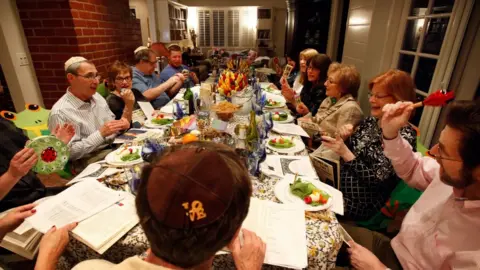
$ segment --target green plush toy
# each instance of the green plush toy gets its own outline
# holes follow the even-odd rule
[[[2,117],[14,123],[16,127],[25,130],[29,139],[32,139],[44,135],[50,135],[50,131],[48,129],[48,119],[50,111],[39,106],[35,104],[26,104],[25,106],[26,110],[18,113],[7,111],[1,111],[0,114]]]

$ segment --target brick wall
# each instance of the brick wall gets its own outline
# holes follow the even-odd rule
[[[64,62],[73,55],[81,55],[90,60],[96,65],[98,71],[104,75],[109,65],[116,60],[132,61],[133,55],[133,50],[141,44],[140,21],[129,17],[129,5],[128,0],[16,0],[17,6],[22,23],[35,70],[46,108],[50,108],[65,92],[67,85],[64,72]]]

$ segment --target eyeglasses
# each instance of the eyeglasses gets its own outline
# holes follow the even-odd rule
[[[102,77],[97,74],[91,73],[89,73],[85,75],[79,74],[75,75],[81,77],[82,77],[88,80],[99,80],[99,82],[101,78]]]
[[[380,94],[374,94],[370,92],[368,94],[368,98],[375,97],[375,99],[381,99],[389,97],[393,96],[392,95],[388,94],[378,95]]]
[[[130,82],[132,78],[130,77],[132,76],[128,76],[126,77],[117,77],[116,76],[115,81],[120,83],[125,81],[126,82]]]
[[[443,160],[447,160],[459,162],[462,162],[462,160],[450,158],[442,157],[441,147],[440,149],[439,144],[436,144],[436,145],[431,148],[433,149],[428,150],[427,153],[428,155],[433,157],[438,161]],[[438,151],[438,154],[433,154],[432,151]]]
[[[337,84],[337,82],[336,82],[330,77],[328,77],[326,81],[330,84]]]

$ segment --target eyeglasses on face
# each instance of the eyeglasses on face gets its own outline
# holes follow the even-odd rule
[[[101,76],[95,73],[88,73],[86,74],[77,74],[76,76],[82,77],[88,80],[99,80],[100,82]]]
[[[438,161],[443,160],[447,160],[459,162],[463,162],[461,160],[457,159],[456,159],[445,157],[442,156],[442,152],[440,146],[439,148],[439,144],[436,144],[429,150],[427,152],[428,155],[433,157]],[[434,154],[431,152],[438,152],[438,154]]]
[[[375,97],[375,99],[381,99],[393,96],[389,94],[374,94],[371,92],[368,93],[368,98]]]
[[[333,78],[332,77],[328,77],[326,81],[328,82],[326,83],[333,84],[337,84],[337,82],[333,80]]]
[[[127,76],[125,77],[116,77],[115,80],[116,82],[121,83],[125,81],[126,82],[130,82],[132,78],[130,77],[132,76]]]

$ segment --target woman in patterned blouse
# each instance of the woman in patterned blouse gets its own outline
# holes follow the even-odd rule
[[[363,120],[354,132],[347,132],[348,128],[341,128],[336,139],[326,136],[322,136],[323,144],[328,148],[332,150],[342,157],[340,189],[343,193],[346,217],[357,221],[369,219],[381,209],[388,199],[392,191],[400,180],[396,174],[389,160],[383,153],[381,124],[380,120],[383,114],[382,109],[384,105],[401,101],[415,101],[415,84],[408,73],[398,70],[390,70],[373,78],[369,84],[369,101],[371,105],[371,116]],[[408,141],[415,152],[416,148],[416,131],[409,125],[402,128],[400,132],[401,136]]]

